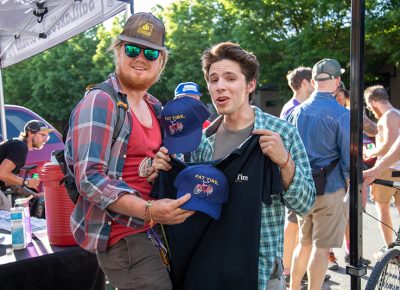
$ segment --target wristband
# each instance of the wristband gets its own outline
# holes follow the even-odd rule
[[[153,202],[152,200],[148,200],[145,205],[144,222],[145,225],[150,225],[148,226],[153,227],[154,225],[154,221],[152,217],[151,208],[153,206]]]
[[[290,154],[288,151],[287,158],[287,159],[285,163],[281,165],[278,165],[280,169],[284,169],[288,164],[290,159]]]

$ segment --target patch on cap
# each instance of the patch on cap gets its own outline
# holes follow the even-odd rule
[[[227,202],[229,194],[229,190],[228,181],[223,172],[212,166],[202,164],[187,167],[179,173],[175,180],[174,185],[177,189],[177,199],[189,193],[191,194],[191,198],[180,207],[184,209],[200,211],[207,214],[215,219],[219,219],[223,203]]]
[[[164,129],[165,134],[164,141],[164,145],[168,150],[170,154],[190,152],[194,151],[200,145],[203,124],[211,114],[202,102],[193,98],[184,96],[170,101],[165,105],[161,113],[160,123]]]
[[[146,36],[151,36],[151,35],[153,28],[153,24],[145,22],[141,22],[139,25],[137,32],[142,34]]]

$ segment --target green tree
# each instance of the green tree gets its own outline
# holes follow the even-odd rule
[[[166,44],[170,53],[169,62],[160,80],[149,91],[164,102],[173,98],[174,90],[177,84],[183,81],[193,81],[199,83],[205,100],[209,98],[208,93],[201,69],[201,54],[205,49],[218,42],[230,40],[255,53],[260,61],[261,67],[259,86],[273,83],[279,86],[282,101],[291,95],[285,76],[287,71],[301,65],[310,67],[318,60],[326,57],[335,58],[348,70],[343,79],[348,86],[350,59],[350,29],[351,21],[350,0],[222,0],[178,0],[166,7],[157,6],[153,11],[165,24],[167,33]],[[121,18],[114,20],[112,30],[106,30],[102,24],[87,31],[58,46],[19,64],[12,66],[4,70],[4,82],[6,103],[18,104],[32,108],[61,129],[72,109],[82,96],[87,85],[100,82],[115,68],[112,53],[107,52],[113,38],[120,33],[125,21]],[[399,25],[400,15],[400,0],[366,0],[366,37],[365,41],[366,81],[370,83],[382,82],[388,77],[377,74],[383,64],[398,66],[400,55],[397,45],[400,41]]]
[[[111,40],[121,29],[120,20],[115,20],[111,30],[107,31],[103,25],[99,25],[57,46],[25,61],[5,69],[4,74],[4,80],[5,102],[25,106],[37,112],[53,124],[60,130],[64,127],[73,108],[82,97],[88,85],[101,82],[112,71],[114,66],[112,54],[106,51],[111,44]]]
[[[166,44],[170,52],[168,64],[159,82],[152,87],[150,91],[156,96],[163,101],[172,100],[175,88],[180,82],[189,81],[193,81],[199,84],[205,100],[209,99],[201,67],[201,56],[204,49],[209,47],[217,42],[230,39],[230,28],[234,20],[224,8],[223,4],[217,1],[205,0],[201,1],[185,0],[181,0],[173,3],[165,9],[160,8],[156,12],[166,26]]]

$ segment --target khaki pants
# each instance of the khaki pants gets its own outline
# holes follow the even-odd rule
[[[126,289],[139,290],[171,290],[172,286],[167,269],[163,266],[158,249],[147,239],[146,232],[128,236],[123,238],[114,245],[108,249],[106,253],[97,253],[97,259],[99,264],[108,279],[112,285],[120,290]]]

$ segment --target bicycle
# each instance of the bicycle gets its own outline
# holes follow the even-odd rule
[[[378,261],[373,268],[369,279],[366,286],[366,290],[381,289],[393,289],[400,290],[400,226],[396,234],[397,238],[396,241],[387,246],[387,249],[383,255]],[[385,180],[380,179],[376,179],[374,183],[395,188],[400,189],[400,182],[396,182]]]

